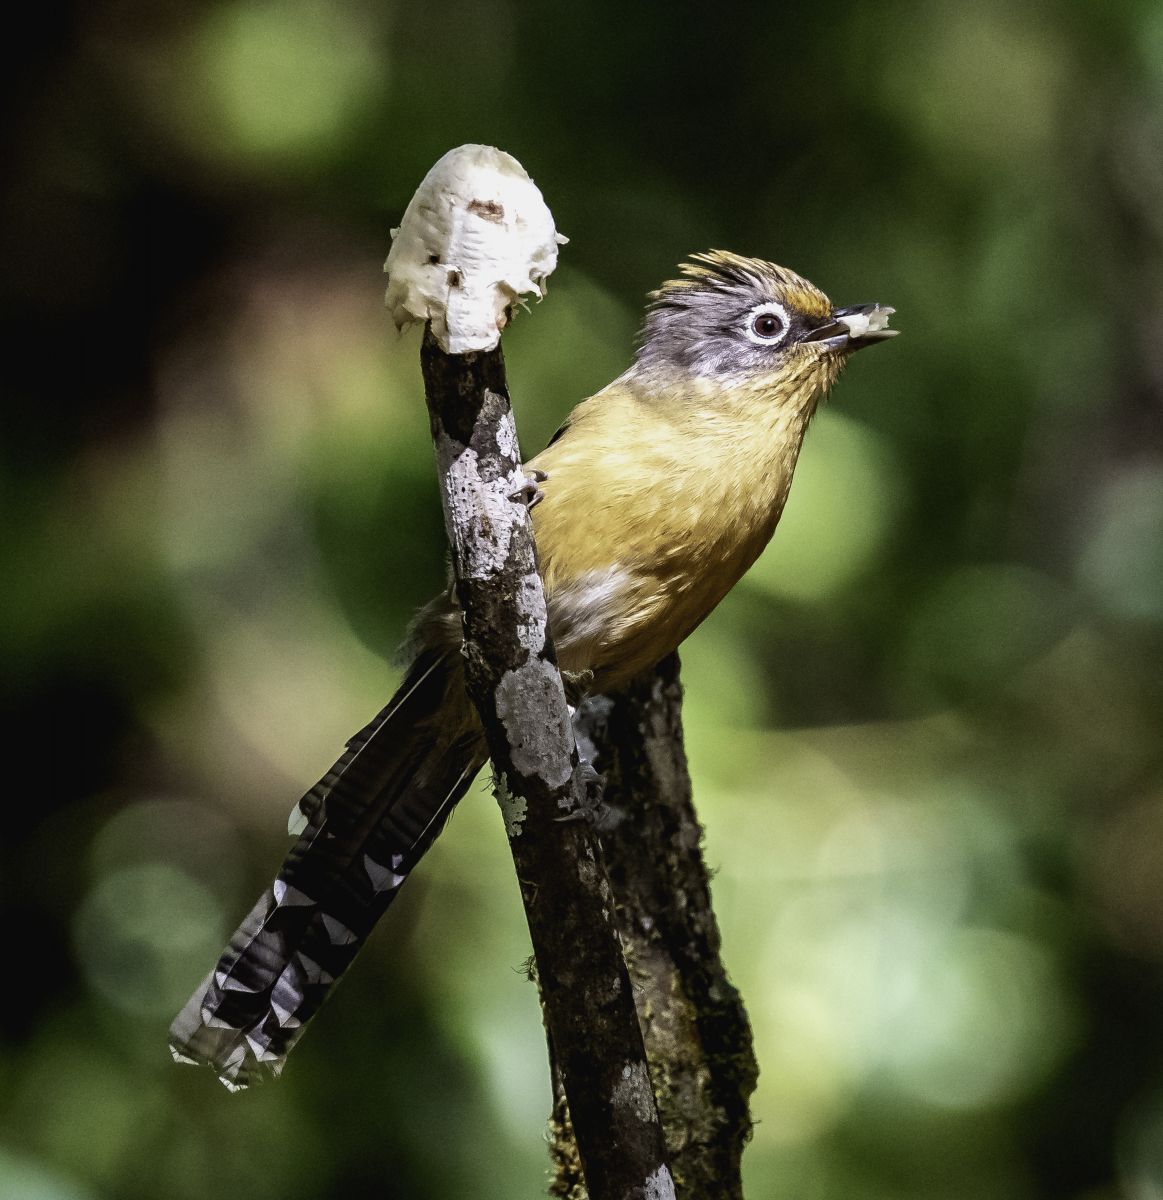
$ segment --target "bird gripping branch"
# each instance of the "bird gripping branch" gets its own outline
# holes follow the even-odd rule
[[[651,296],[633,362],[621,376],[575,408],[545,450],[525,465],[548,618],[561,669],[573,696],[616,690],[669,654],[701,623],[756,559],[777,528],[808,422],[854,351],[895,336],[887,321],[894,310],[874,304],[838,308],[808,280],[771,262],[721,251],[695,254]],[[424,607],[410,632],[410,663],[399,690],[301,801],[291,821],[297,838],[275,880],[240,926],[220,960],[171,1027],[171,1049],[177,1059],[209,1064],[229,1088],[240,1088],[281,1071],[288,1053],[440,830],[488,756],[482,729],[465,690],[460,611],[451,588]],[[403,271],[388,287],[397,317],[425,320],[462,353],[491,343],[521,292],[540,292],[557,256],[552,220],[532,225],[524,262],[509,263],[467,309],[449,302],[464,274],[443,248],[420,254],[411,285]],[[498,214],[486,202],[460,230],[465,253],[482,253]],[[524,185],[501,160],[499,185],[519,196]],[[395,248],[425,246],[406,218]],[[427,199],[416,215],[432,219]]]

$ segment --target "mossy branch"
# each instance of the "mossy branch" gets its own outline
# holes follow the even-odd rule
[[[629,976],[614,922],[614,906],[593,830],[584,818],[585,782],[547,624],[545,599],[537,567],[531,522],[519,494],[523,478],[500,348],[455,356],[442,350],[429,329],[420,353],[454,568],[456,593],[463,613],[467,685],[484,727],[532,940],[552,1054],[570,1110],[580,1161],[591,1200],[673,1200],[674,1194]]]

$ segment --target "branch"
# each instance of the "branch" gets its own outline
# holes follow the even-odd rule
[[[421,357],[458,597],[463,614],[467,687],[482,720],[529,925],[552,1047],[570,1109],[591,1200],[673,1200],[674,1194],[628,975],[613,921],[613,901],[590,826],[582,819],[585,785],[547,623],[546,608],[527,508],[514,497],[524,482],[498,339],[508,306],[496,304],[498,295],[512,298],[514,273],[527,283],[535,274],[527,261],[523,275],[511,237],[490,248],[496,229],[478,230],[474,221],[529,229],[543,214],[529,211],[536,190],[514,159],[474,146],[447,155],[429,175],[408,210],[388,265],[398,302],[407,310],[408,275],[438,264],[445,280],[441,316],[432,315],[440,290],[422,295],[423,311],[429,315]],[[477,345],[488,322],[490,311],[496,348],[449,354],[447,346]],[[397,249],[418,246],[412,264]],[[409,213],[425,224],[409,225]]]
[[[605,777],[605,800],[613,818],[602,836],[602,853],[617,902],[618,921],[630,967],[678,1200],[700,1200],[706,1196],[735,1200],[742,1196],[740,1158],[751,1131],[748,1104],[758,1073],[746,1011],[721,962],[719,932],[710,901],[708,878],[700,847],[702,831],[694,811],[683,741],[678,656],[672,655],[617,696],[588,698],[574,720],[583,753]],[[568,1165],[568,1154],[561,1153],[556,1161]]]

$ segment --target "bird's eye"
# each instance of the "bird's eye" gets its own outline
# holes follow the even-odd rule
[[[749,312],[746,328],[747,336],[752,342],[762,345],[772,345],[782,340],[788,329],[788,320],[786,312],[781,305],[768,301]]]

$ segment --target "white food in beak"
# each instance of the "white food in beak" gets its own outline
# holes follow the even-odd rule
[[[887,328],[889,319],[896,310],[892,307],[875,305],[870,311],[836,316],[836,320],[847,327],[850,337],[854,339],[872,336],[887,337],[894,336],[900,331]]]

